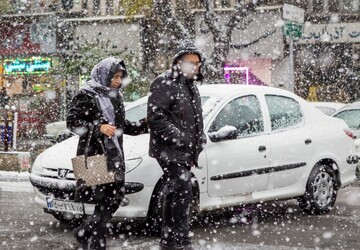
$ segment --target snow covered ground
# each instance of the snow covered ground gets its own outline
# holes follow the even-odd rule
[[[252,250],[264,249],[275,250],[279,249],[286,250],[295,249],[299,250],[316,249],[357,249],[354,245],[358,244],[354,235],[358,235],[360,197],[359,184],[341,189],[337,201],[337,209],[328,215],[320,216],[308,216],[298,212],[287,214],[288,208],[280,206],[276,209],[263,212],[258,223],[249,226],[230,223],[221,224],[219,218],[214,217],[215,223],[211,226],[193,226],[194,235],[193,242],[194,249],[201,250],[209,249],[216,250],[235,250],[239,249]],[[0,199],[1,191],[10,193],[4,193],[0,205],[1,216],[0,221],[0,249],[28,249],[32,248],[40,250],[55,249],[63,250],[68,249],[74,249],[72,232],[68,227],[57,223],[55,219],[51,216],[42,212],[33,201],[33,190],[29,180],[29,172],[12,172],[0,171]],[[108,237],[108,250],[123,249],[145,249],[154,250],[158,249],[159,238],[143,235],[135,228],[128,234],[120,234],[114,238]],[[286,203],[292,209],[297,206]],[[13,203],[13,207],[8,205]],[[69,242],[64,245],[64,241]]]
[[[5,171],[0,171],[0,191],[17,192],[33,192],[33,190],[32,186],[29,181],[29,177],[30,173],[29,172],[25,172]]]

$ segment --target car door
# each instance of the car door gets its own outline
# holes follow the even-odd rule
[[[310,153],[310,146],[312,142],[309,136],[309,131],[306,129],[304,115],[300,104],[294,99],[286,96],[276,95],[265,95],[265,99],[267,104],[270,118],[271,128],[270,139],[271,149],[270,172],[268,189],[274,189],[289,186],[295,184],[305,172],[303,170],[307,163]]]
[[[259,101],[255,95],[248,95],[233,99],[226,104],[216,116],[212,122],[208,132],[209,136],[220,132],[228,126],[236,127],[236,136],[232,139],[224,139],[217,142],[209,141],[205,151],[208,158],[208,194],[212,197],[220,197],[244,194],[267,189],[268,173],[263,173],[263,169],[269,167],[269,142],[268,137],[264,132],[264,120]]]

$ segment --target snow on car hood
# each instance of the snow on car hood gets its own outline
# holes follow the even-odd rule
[[[72,169],[71,157],[72,158],[76,156],[77,147],[79,138],[77,135],[70,138],[47,149],[39,155],[37,160],[39,160],[42,167],[46,168],[57,169],[59,168]],[[131,159],[141,157],[148,153],[149,134],[144,134],[142,135],[134,136],[124,135],[124,147],[125,159]]]

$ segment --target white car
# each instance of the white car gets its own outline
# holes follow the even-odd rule
[[[253,203],[282,199],[298,198],[300,206],[306,211],[313,214],[324,214],[334,207],[338,189],[353,183],[356,179],[355,172],[358,160],[355,154],[354,142],[349,133],[347,124],[342,120],[327,116],[299,97],[287,91],[275,88],[259,86],[229,85],[199,85],[202,98],[204,122],[204,131],[208,137],[208,143],[199,158],[199,167],[193,169],[194,211],[198,212]],[[83,213],[90,215],[95,207],[89,204],[82,204],[73,202],[75,183],[70,158],[75,157],[78,140],[77,135],[48,149],[38,156],[32,167],[30,179],[35,191],[35,202],[61,221],[80,219]],[[124,136],[124,143],[126,166],[126,198],[114,216],[120,218],[159,218],[164,186],[163,173],[156,160],[148,156],[149,134],[137,136]],[[136,121],[146,116],[147,98],[145,97],[127,106],[126,113],[128,119]]]
[[[327,115],[331,115],[335,113],[338,110],[346,105],[345,103],[331,102],[310,102],[311,104],[320,110]]]
[[[343,107],[333,114],[332,116],[341,119],[345,121],[349,127],[355,138],[355,146],[357,154],[360,158],[360,102],[354,102]],[[360,168],[358,168],[356,174],[359,181],[360,181]]]
[[[45,130],[46,132],[45,136],[51,138],[56,139],[59,135],[65,131],[68,131],[66,127],[66,121],[56,121],[58,122],[49,123],[45,125]]]
[[[347,124],[356,137],[360,138],[360,102],[354,102],[343,107],[333,114],[332,116],[338,118],[343,119]]]

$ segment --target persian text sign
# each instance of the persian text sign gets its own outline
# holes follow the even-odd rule
[[[4,62],[5,74],[11,75],[16,74],[41,74],[46,73],[50,70],[51,66],[51,58],[35,57],[31,57],[33,58],[25,58],[5,59]]]
[[[297,42],[302,44],[307,43],[322,42],[333,43],[351,43],[360,42],[360,23],[339,23],[335,24],[321,24],[305,25],[303,35]]]

